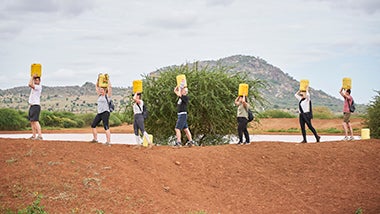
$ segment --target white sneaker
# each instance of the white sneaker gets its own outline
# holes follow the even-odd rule
[[[350,141],[354,140],[354,137],[352,135],[349,139]]]
[[[346,136],[342,139],[342,141],[346,141],[350,139]]]

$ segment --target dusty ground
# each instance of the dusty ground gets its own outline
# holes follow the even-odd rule
[[[331,142],[303,144],[267,142],[261,142],[243,146],[232,145],[188,148],[175,148],[164,146],[149,149],[125,145],[117,145],[107,146],[85,142],[37,141],[22,139],[0,139],[0,214],[9,209],[16,210],[24,208],[36,199],[35,192],[43,195],[41,203],[49,213],[196,213],[354,213],[360,207],[364,213],[380,213],[380,140],[369,140],[346,142]]]

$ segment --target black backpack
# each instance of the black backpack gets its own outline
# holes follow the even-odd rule
[[[144,103],[142,111],[143,117],[145,119],[149,118],[148,117],[148,111],[146,106]],[[141,108],[139,104],[136,105],[139,107],[139,108],[141,112]]]
[[[347,100],[347,104],[348,102],[349,109],[351,113],[355,112],[356,108],[353,97],[352,100],[352,104],[349,103],[348,98]]]
[[[111,100],[108,100],[107,95],[105,96],[107,103],[108,103],[110,112],[113,112],[115,108],[115,106],[111,98]]]
[[[248,122],[250,122],[254,120],[254,116],[251,110],[249,108],[248,111]]]

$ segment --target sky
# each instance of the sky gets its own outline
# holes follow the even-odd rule
[[[163,67],[205,60],[216,60],[234,55],[244,55],[258,57],[277,67],[297,80],[308,79],[311,87],[339,98],[339,91],[344,77],[352,77],[352,94],[356,103],[368,104],[380,89],[380,0],[374,0],[190,0],[25,0],[0,0],[0,80],[0,90],[27,85],[30,77],[30,67],[32,63],[42,63],[42,84],[48,86],[82,85],[87,81],[96,82],[98,73],[109,73],[113,86],[130,87],[133,80],[140,79],[144,75]]]

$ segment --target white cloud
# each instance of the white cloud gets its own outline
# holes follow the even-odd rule
[[[212,60],[236,54],[258,56],[296,78],[302,77],[306,73],[312,78],[316,88],[324,90],[324,84],[334,85],[333,81],[340,82],[339,77],[342,73],[335,73],[334,80],[319,80],[335,71],[342,70],[361,70],[357,73],[350,73],[357,82],[364,82],[364,77],[380,67],[380,22],[379,1],[321,0],[292,0],[276,1],[254,0],[196,0],[192,1],[176,0],[166,0],[158,1],[150,0],[132,1],[112,0],[108,1],[98,0],[0,0],[0,64],[2,76],[8,76],[9,81],[0,85],[2,89],[25,84],[30,64],[36,62],[42,63],[45,74],[43,82],[48,85],[76,84],[80,85],[87,81],[92,81],[100,71],[107,71],[114,79],[114,85],[127,86],[143,73],[148,73],[164,66],[200,60]],[[369,99],[368,91],[377,85],[371,77],[366,83],[360,86],[363,96],[362,103]]]

